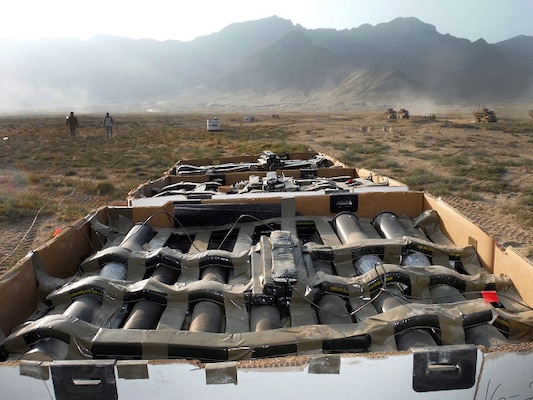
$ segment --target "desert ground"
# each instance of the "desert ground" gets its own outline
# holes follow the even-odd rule
[[[0,226],[2,233],[0,249],[0,272],[7,270],[29,251],[50,240],[56,230],[66,227],[100,206],[108,204],[125,205],[128,191],[149,180],[158,178],[180,159],[246,154],[260,154],[264,149],[276,152],[310,150],[325,152],[352,166],[368,169],[406,183],[412,190],[424,190],[443,199],[495,238],[501,247],[512,246],[533,261],[533,120],[528,116],[527,105],[497,107],[498,123],[476,123],[470,106],[412,110],[408,120],[385,120],[383,108],[346,111],[307,111],[261,110],[256,113],[216,110],[182,114],[145,113],[112,115],[115,119],[114,136],[106,139],[102,123],[103,115],[76,113],[81,123],[75,137],[71,137],[65,122],[65,115],[5,116],[0,119]],[[217,116],[221,122],[222,132],[206,132],[206,119]],[[254,115],[255,122],[243,122],[244,115]]]

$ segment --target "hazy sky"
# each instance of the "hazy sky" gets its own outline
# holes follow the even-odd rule
[[[533,0],[260,0],[105,0],[3,0],[0,6],[0,38],[75,37],[86,39],[96,34],[106,34],[125,37],[164,40],[171,39],[187,41],[219,31],[231,23],[253,20],[277,15],[309,29],[320,28],[349,29],[368,23],[374,25],[400,17],[416,17],[435,26],[438,32],[474,41],[482,37],[490,43],[501,41],[522,34],[533,36]]]

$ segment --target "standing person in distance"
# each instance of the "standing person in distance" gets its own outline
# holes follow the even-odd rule
[[[70,130],[71,137],[74,137],[76,132],[76,130],[78,127],[78,120],[76,116],[74,116],[74,112],[71,111],[69,115],[66,118],[66,126],[68,126]]]
[[[113,122],[114,124],[113,118],[108,114],[110,113],[106,113],[106,115],[103,120],[103,126],[105,127],[107,139],[112,137],[113,129]]]

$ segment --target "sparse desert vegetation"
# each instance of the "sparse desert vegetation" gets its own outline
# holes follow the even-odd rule
[[[149,180],[157,178],[180,159],[245,154],[258,154],[264,150],[279,152],[313,149],[332,155],[352,166],[370,169],[408,184],[413,190],[425,190],[444,199],[495,237],[502,246],[513,245],[529,258],[533,258],[533,121],[525,114],[524,118],[501,118],[497,123],[485,124],[476,123],[473,118],[448,113],[435,119],[414,115],[408,120],[384,120],[382,110],[345,112],[290,112],[273,119],[269,113],[255,115],[255,122],[244,122],[242,113],[224,113],[218,115],[222,125],[222,132],[206,132],[206,121],[211,115],[195,114],[159,114],[155,113],[114,115],[116,123],[113,139],[106,139],[100,115],[79,115],[80,128],[75,138],[71,138],[62,115],[0,118],[0,226],[4,238],[0,247],[0,269],[6,270],[31,249],[50,239],[56,229],[71,224],[97,207],[108,204],[125,204],[128,191]]]

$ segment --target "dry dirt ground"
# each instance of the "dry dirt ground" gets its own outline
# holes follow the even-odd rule
[[[116,115],[115,133],[113,139],[106,139],[102,128],[100,115],[80,115],[80,128],[75,138],[71,138],[64,125],[64,116],[0,117],[0,227],[2,234],[0,249],[0,272],[11,267],[25,254],[51,238],[55,229],[67,226],[103,204],[125,204],[127,192],[142,183],[160,176],[178,160],[203,156],[259,154],[264,150],[289,151],[308,149],[325,152],[352,166],[369,169],[408,184],[412,189],[425,190],[442,198],[494,237],[502,247],[511,245],[533,260],[533,121],[522,107],[498,108],[499,122],[488,124],[475,123],[470,109],[442,109],[432,114],[417,113],[412,109],[410,120],[386,120],[381,109],[346,112],[275,112],[280,118],[273,118],[272,112],[257,113],[255,122],[243,122],[244,113],[218,113],[223,128],[220,133],[206,132],[205,122],[212,114],[174,114]]]

